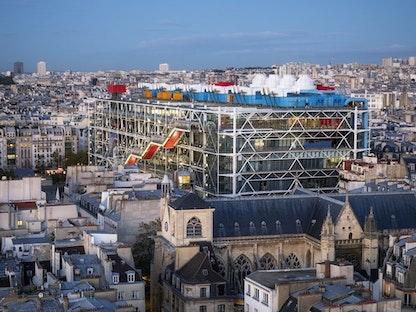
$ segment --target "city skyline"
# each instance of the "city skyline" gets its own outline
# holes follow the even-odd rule
[[[181,2],[160,1],[156,2],[125,1],[117,4],[109,1],[79,1],[63,2],[28,0],[3,1],[0,13],[2,45],[2,56],[0,60],[0,71],[11,71],[15,62],[24,62],[26,72],[35,72],[38,61],[45,61],[49,70],[54,71],[72,70],[77,71],[118,70],[157,70],[160,63],[168,63],[171,70],[194,70],[210,68],[267,66],[292,62],[300,62],[324,65],[330,63],[338,64],[347,63],[380,64],[384,57],[406,58],[416,54],[416,44],[414,40],[416,22],[412,16],[416,3],[411,0],[404,0],[398,3],[387,1],[355,1],[343,2],[298,0],[294,2],[262,1],[255,4],[239,1]]]

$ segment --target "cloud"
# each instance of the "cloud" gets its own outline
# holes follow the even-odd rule
[[[407,47],[405,46],[400,44],[394,43],[396,44],[392,44],[386,48],[393,49],[404,49]]]

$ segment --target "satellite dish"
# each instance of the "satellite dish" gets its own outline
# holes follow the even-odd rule
[[[43,298],[44,296],[44,295],[41,291],[38,295],[39,298]]]

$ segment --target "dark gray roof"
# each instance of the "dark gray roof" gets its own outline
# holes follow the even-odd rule
[[[319,238],[322,225],[328,210],[328,206],[330,206],[332,217],[337,216],[344,203],[315,195],[291,195],[278,197],[251,198],[234,200],[221,200],[209,202],[215,208],[214,217],[214,237],[248,236],[255,235],[301,234],[306,233],[314,237]]]
[[[59,300],[54,298],[52,299],[47,298],[47,299],[43,298],[42,300],[41,298],[41,307],[42,307],[39,311],[37,301],[38,300],[34,299],[28,300],[24,302],[15,301],[11,301],[6,304],[5,304],[8,308],[8,312],[18,312],[23,311],[32,312],[47,311],[63,311],[62,305],[60,304]]]
[[[224,278],[223,278],[217,273],[213,270],[209,258],[208,253],[204,252],[199,252],[180,269],[176,272],[181,278],[185,282],[191,284],[217,283],[225,282]]]
[[[193,192],[188,192],[190,193],[187,193],[183,196],[179,198],[172,200],[169,204],[170,206],[176,210],[200,209],[204,209],[211,208],[211,206],[205,201]]]
[[[256,271],[248,275],[246,278],[255,282],[261,285],[270,289],[275,289],[276,284],[292,282],[296,283],[300,281],[309,281],[317,279],[316,274],[316,269],[308,268],[304,269],[276,270],[262,270]]]
[[[407,229],[416,228],[416,197],[414,192],[387,192],[383,193],[379,192],[367,193],[349,195],[349,202],[362,228],[364,228],[365,218],[369,215],[371,207],[373,208],[374,215],[378,231],[398,229]],[[341,200],[345,200],[345,196],[339,195],[333,197]]]
[[[50,244],[51,242],[50,237],[48,236],[44,236],[42,237],[27,237],[13,238],[12,241],[14,245],[18,245],[23,244],[27,245],[40,244]]]
[[[319,239],[323,222],[330,206],[331,218],[335,221],[345,202],[345,194],[318,195],[307,193],[303,195],[298,193],[297,195],[291,195],[276,197],[266,197],[211,200],[207,202],[214,208],[214,237],[223,237],[284,234],[298,234],[305,233]],[[378,231],[397,229],[407,229],[416,228],[416,198],[414,192],[391,192],[383,193],[379,192],[371,193],[349,194],[349,202],[362,228],[364,228],[365,219],[369,214],[372,206]]]

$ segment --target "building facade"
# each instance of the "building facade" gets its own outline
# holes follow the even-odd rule
[[[369,151],[368,107],[365,99],[347,98],[330,90],[315,90],[286,92],[282,97],[264,93],[258,89],[250,89],[253,94],[248,95],[232,86],[224,87],[218,91],[207,85],[206,89],[175,92],[145,89],[142,98],[135,102],[116,100],[97,100],[91,104],[89,147],[90,164],[112,166],[122,163],[138,164],[139,168],[162,176],[166,173],[172,174],[181,170],[187,171],[195,190],[204,197],[230,197],[260,195],[285,194],[291,192],[297,183],[308,189],[324,192],[335,192],[338,187],[338,170],[345,159],[358,158]]]
[[[37,63],[37,74],[40,76],[45,76],[46,74],[46,63],[47,62],[41,61]]]
[[[23,62],[15,62],[14,65],[14,69],[13,73],[14,75],[23,74],[24,72],[24,66]]]
[[[225,279],[229,296],[237,300],[239,295],[243,294],[244,278],[255,271],[262,270],[291,269],[310,268],[326,260],[344,259],[352,264],[353,268],[373,280],[378,276],[378,269],[384,255],[389,246],[389,234],[394,233],[406,233],[416,228],[416,215],[415,196],[413,192],[383,192],[356,194],[319,195],[300,190],[294,195],[257,198],[221,199],[203,200],[194,193],[190,193],[182,197],[167,199],[161,207],[161,222],[162,228],[155,239],[155,254],[151,273],[152,303],[157,311],[160,306],[160,298],[172,287],[177,287],[181,291],[182,267],[192,261],[201,252],[209,253],[212,269]],[[172,274],[178,278],[179,284],[172,284]]]
[[[78,135],[74,128],[69,126],[50,126],[16,127],[8,126],[0,129],[0,163],[1,167],[10,169],[17,168],[51,168],[56,169],[64,166],[65,156],[65,151],[71,151],[74,153],[78,153]]]

